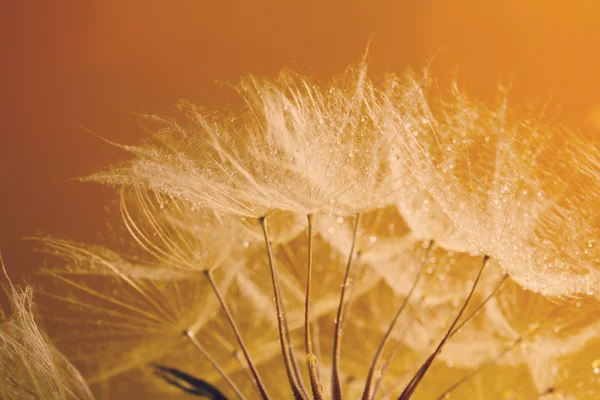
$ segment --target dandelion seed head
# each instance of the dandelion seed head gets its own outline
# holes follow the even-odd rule
[[[94,247],[62,240],[44,239],[44,250],[56,260],[44,272],[53,278],[52,287],[41,283],[45,311],[42,315],[46,324],[62,334],[55,337],[55,342],[70,358],[78,361],[77,365],[91,382],[100,381],[146,364],[177,347],[181,341],[181,333],[186,329],[198,330],[215,315],[218,308],[216,300],[206,296],[210,289],[201,274],[192,275],[184,270],[161,263],[160,259],[146,265],[133,262],[103,247]],[[231,263],[228,269],[219,269],[224,279],[223,287],[227,288],[240,264]],[[48,310],[61,310],[60,316]]]
[[[589,298],[578,301],[545,297],[524,289],[513,281],[508,281],[502,290],[491,302],[486,311],[489,317],[489,324],[496,326],[500,334],[510,337],[525,337],[522,342],[527,344],[527,348],[533,352],[545,355],[547,357],[559,357],[578,352],[590,341],[596,337],[599,328],[598,319],[600,312],[598,301],[594,298]]]
[[[381,135],[382,111],[377,101],[382,95],[366,78],[366,66],[361,66],[330,86],[313,86],[305,79],[290,72],[283,72],[275,82],[251,77],[241,82],[238,91],[247,104],[247,111],[240,116],[217,118],[188,103],[181,103],[180,108],[188,120],[180,121],[156,117],[148,117],[164,126],[148,143],[139,147],[126,147],[135,158],[129,163],[92,175],[89,179],[111,184],[139,185],[174,197],[183,198],[201,207],[211,208],[219,212],[248,217],[262,217],[276,210],[289,210],[300,214],[327,213],[339,215],[391,204],[390,173],[384,157],[392,139]]]
[[[235,87],[246,106],[241,110],[207,110],[186,102],[179,103],[179,118],[143,116],[160,127],[142,146],[121,146],[130,153],[131,160],[92,175],[89,179],[120,187],[120,208],[127,234],[133,239],[135,257],[120,255],[105,248],[46,239],[47,250],[63,261],[49,271],[63,289],[48,294],[74,317],[57,319],[82,339],[69,354],[94,382],[136,374],[147,390],[165,396],[177,395],[179,389],[168,379],[156,379],[157,366],[167,365],[202,378],[205,386],[227,393],[258,393],[261,398],[311,398],[338,391],[348,398],[434,399],[439,398],[592,398],[599,388],[593,351],[598,327],[598,217],[596,211],[600,165],[597,144],[586,135],[538,118],[521,119],[511,113],[504,90],[495,106],[482,103],[453,85],[448,96],[431,93],[428,75],[391,76],[378,86],[367,78],[365,64],[326,84],[318,84],[287,70],[274,80],[248,77]],[[207,362],[199,364],[197,350]]]
[[[38,326],[35,316],[35,306],[33,302],[33,291],[31,287],[20,288],[11,284],[8,291],[12,307],[11,316],[6,320],[0,320],[0,368],[2,372],[0,379],[0,395],[3,399],[10,400],[30,399],[81,400],[94,398],[90,390],[77,370],[52,344]]]
[[[415,198],[417,191],[404,191],[406,198],[400,200],[399,206],[417,232],[429,229],[431,237],[450,249],[478,254],[488,254],[499,260],[507,271],[525,287],[550,296],[596,294],[598,251],[594,245],[600,232],[594,204],[600,190],[597,177],[600,167],[596,141],[578,132],[537,119],[519,120],[508,112],[506,97],[502,97],[496,107],[490,107],[473,99],[455,86],[450,100],[434,102],[424,92],[411,120],[411,129],[418,129],[420,134],[416,137],[405,127],[395,145],[399,173],[411,175],[423,194]],[[406,114],[402,109],[399,116],[393,116],[393,110],[389,114],[393,120],[399,120]]]

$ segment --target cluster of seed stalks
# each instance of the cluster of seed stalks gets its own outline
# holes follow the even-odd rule
[[[141,146],[120,146],[132,157],[83,179],[120,187],[119,208],[124,223],[111,246],[82,244],[56,238],[39,238],[48,260],[40,280],[41,315],[56,348],[35,327],[30,291],[11,286],[15,317],[6,318],[2,369],[14,371],[1,380],[3,398],[91,399],[88,383],[103,397],[118,399],[133,395],[169,399],[197,396],[209,399],[440,399],[590,399],[600,395],[600,302],[600,246],[600,218],[596,208],[600,197],[600,145],[590,135],[536,118],[520,119],[508,109],[504,92],[495,107],[478,102],[454,86],[448,94],[433,96],[429,76],[387,77],[377,84],[368,79],[364,65],[321,87],[289,71],[272,80],[248,78],[236,87],[246,105],[241,112],[206,111],[183,101],[175,120],[143,114],[144,122],[160,126]],[[29,360],[44,348],[42,362]]]

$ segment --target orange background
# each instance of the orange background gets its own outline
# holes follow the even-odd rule
[[[322,80],[358,62],[372,37],[369,60],[374,74],[404,71],[409,65],[420,70],[439,49],[431,70],[441,84],[455,76],[470,89],[485,97],[491,96],[498,80],[512,83],[511,100],[516,105],[551,103],[576,126],[580,123],[598,100],[600,89],[600,8],[595,1],[534,1],[514,0],[494,2],[476,0],[458,1],[266,1],[232,0],[211,2],[199,0],[155,1],[146,0],[76,1],[56,0],[48,1],[4,1],[0,7],[1,66],[0,213],[0,247],[13,274],[37,267],[36,257],[15,238],[43,233],[88,240],[95,239],[109,218],[103,209],[113,196],[110,190],[69,180],[125,155],[82,128],[79,124],[105,138],[124,143],[136,143],[145,135],[134,116],[119,109],[172,115],[178,98],[185,98],[209,107],[236,100],[231,90],[216,82],[233,82],[249,73],[273,77],[282,67],[291,67]]]

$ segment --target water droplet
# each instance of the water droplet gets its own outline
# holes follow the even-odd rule
[[[312,367],[316,367],[318,364],[318,358],[313,354],[310,353],[306,355],[307,360],[307,364]]]
[[[600,374],[600,359],[595,359],[594,361],[593,359],[592,366],[594,374]]]

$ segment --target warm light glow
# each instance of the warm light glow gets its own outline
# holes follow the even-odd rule
[[[0,398],[89,399],[130,399],[135,398],[186,399],[200,393],[211,399],[512,399],[592,399],[600,396],[600,228],[599,53],[595,49],[600,6],[529,1],[441,3],[416,2],[300,3],[264,2],[140,2],[136,1],[41,5],[34,10],[16,3],[4,6],[2,27],[8,40],[3,81],[5,120],[0,158],[3,184],[0,248],[6,261],[6,296],[0,297]]]

